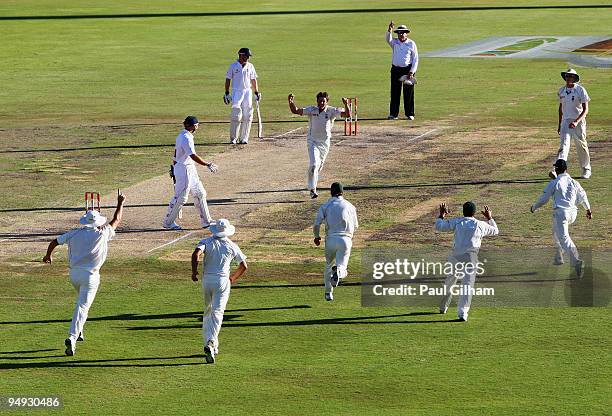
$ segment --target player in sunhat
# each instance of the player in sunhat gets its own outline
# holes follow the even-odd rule
[[[110,222],[96,210],[89,210],[79,219],[83,227],[73,229],[51,241],[48,247],[47,252],[43,259],[45,263],[52,263],[52,252],[59,245],[68,244],[68,253],[70,269],[70,280],[77,292],[77,299],[69,331],[69,337],[65,339],[66,355],[74,356],[76,348],[76,341],[83,341],[83,328],[88,316],[88,312],[95,298],[100,282],[100,270],[106,259],[108,251],[108,241],[114,237],[115,230],[121,221],[125,196],[118,192],[117,205],[113,218]]]
[[[203,255],[202,285],[204,301],[203,332],[205,358],[207,363],[214,363],[218,352],[219,343],[218,338],[226,305],[229,299],[231,286],[247,269],[246,257],[237,245],[229,239],[235,232],[235,227],[225,218],[211,223],[210,228],[212,236],[200,241],[192,254],[191,260],[193,281],[198,281],[198,264],[200,256]],[[232,260],[238,262],[239,266],[234,272],[230,273]]]

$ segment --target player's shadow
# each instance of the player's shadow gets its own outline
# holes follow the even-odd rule
[[[197,319],[201,321],[203,313],[203,311],[198,311],[160,314],[139,314],[135,313],[114,315],[109,316],[91,317],[87,319],[88,322],[97,321],[132,321],[151,320],[174,319]],[[253,308],[227,309],[226,313],[261,311],[291,310],[294,309],[310,309],[311,305],[292,305],[288,306],[281,306]],[[44,320],[16,321],[0,321],[0,325],[18,325],[56,323],[70,323],[71,319],[48,319]],[[0,352],[0,354],[11,354],[20,352]]]
[[[349,317],[337,317],[318,319],[263,322],[246,322],[236,321],[243,316],[239,315],[225,314],[224,319],[223,328],[242,327],[264,327],[287,326],[333,325],[350,325],[357,324],[366,325],[389,324],[428,324],[456,322],[456,319],[436,320],[416,320],[412,319],[400,320],[379,320],[377,319],[400,318],[404,318],[418,316],[439,315],[439,312],[413,312],[402,314]],[[136,326],[128,328],[128,330],[138,331],[176,329],[183,329],[198,328],[202,325],[169,325],[167,326]]]
[[[82,367],[174,367],[200,365],[206,365],[203,354],[169,357],[143,357],[111,359],[89,360],[76,360],[63,356],[51,356],[42,358],[52,358],[65,357],[65,361],[29,362],[22,362],[0,363],[0,370],[6,369],[45,368]],[[182,362],[151,362],[154,361],[163,361],[165,360],[190,360]],[[192,360],[197,358],[197,362]]]
[[[473,186],[499,184],[523,184],[546,183],[551,180],[547,178],[533,178],[531,179],[517,179],[495,180],[481,180],[469,181],[451,182],[429,183],[400,184],[378,185],[348,185],[344,186],[344,190],[349,191],[354,191],[376,189],[382,190],[387,189],[404,189],[419,188]],[[303,187],[298,189],[285,189],[267,190],[245,191],[238,192],[238,194],[254,194],[277,193],[283,193],[300,192],[304,191]]]

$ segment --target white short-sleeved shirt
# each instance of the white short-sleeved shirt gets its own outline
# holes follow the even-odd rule
[[[393,51],[392,54],[392,65],[400,67],[407,67],[408,65],[412,65],[410,70],[412,73],[416,73],[418,66],[419,59],[418,56],[418,52],[416,44],[412,39],[408,39],[404,42],[399,41],[399,39],[393,37],[390,32],[386,32],[386,39]]]
[[[309,116],[309,129],[307,137],[309,141],[313,141],[319,143],[329,141],[331,138],[333,126],[335,119],[341,115],[344,109],[335,107],[327,106],[324,111],[320,112],[318,106],[310,106],[303,109],[303,114]]]
[[[203,278],[229,278],[232,260],[240,263],[248,258],[242,252],[238,246],[228,238],[209,237],[200,241],[197,246],[205,255],[203,262],[203,270],[202,274]]]
[[[580,85],[574,84],[574,88],[569,88],[566,86],[560,88],[558,92],[559,101],[561,105],[562,115],[562,119],[569,119],[576,120],[582,112],[582,104],[590,101],[590,98],[585,88]]]
[[[74,268],[85,269],[91,272],[99,272],[99,271],[106,259],[108,250],[108,243],[115,235],[115,231],[110,225],[106,224],[101,229],[87,226],[80,228],[76,228],[58,237],[57,242],[61,245],[68,243],[68,253],[70,268]]]
[[[341,196],[330,198],[327,202],[320,207],[315,219],[314,225],[319,226],[325,221],[326,232],[326,236],[341,236],[352,237],[354,232],[359,226],[355,207]]]
[[[493,219],[486,222],[478,220],[473,217],[462,217],[448,220],[439,218],[436,220],[435,227],[436,231],[454,231],[453,255],[461,255],[469,253],[478,253],[481,246],[482,238],[486,236],[493,236],[499,233],[497,225]]]
[[[188,165],[193,165],[195,164],[193,160],[190,155],[196,154],[194,144],[194,138],[193,134],[188,131],[184,129],[176,138],[175,148],[176,154],[175,159],[177,164]]]
[[[574,179],[568,174],[564,172],[549,182],[539,199],[533,206],[534,211],[545,204],[552,198],[553,209],[577,209],[578,204],[582,204],[585,209],[590,210],[590,204],[585,191],[578,181]]]
[[[257,79],[257,74],[255,69],[253,65],[248,61],[243,68],[239,61],[234,61],[230,66],[226,74],[226,78],[231,80],[231,86],[233,91],[240,90],[247,90],[251,89],[251,80]]]

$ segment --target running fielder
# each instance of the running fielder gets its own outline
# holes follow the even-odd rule
[[[70,280],[77,292],[77,299],[69,331],[69,337],[65,339],[65,355],[74,356],[77,341],[83,341],[83,329],[88,316],[88,312],[95,298],[100,282],[100,270],[106,259],[108,251],[108,243],[115,235],[115,231],[122,219],[123,205],[126,197],[118,192],[117,206],[112,220],[106,225],[106,219],[96,210],[89,210],[80,218],[80,222],[84,227],[74,229],[58,237],[51,242],[43,259],[44,263],[52,264],[52,252],[59,245],[68,244],[68,253],[70,268]]]
[[[253,110],[252,99],[253,93],[258,103],[261,99],[261,94],[258,89],[257,73],[254,66],[248,61],[252,54],[249,48],[241,48],[238,52],[238,60],[232,63],[226,73],[224,103],[227,105],[231,103],[230,144],[247,144],[253,119]],[[230,96],[230,83],[232,88],[232,93]]]
[[[196,154],[194,146],[194,135],[199,127],[199,120],[194,116],[188,116],[184,121],[184,129],[176,138],[173,167],[170,171],[174,174],[175,186],[175,194],[169,204],[168,211],[166,216],[162,224],[163,228],[174,230],[182,230],[181,226],[176,223],[176,219],[183,206],[187,202],[189,191],[192,195],[194,200],[194,205],[198,211],[201,221],[202,228],[208,228],[212,219],[208,209],[206,198],[206,192],[199,178],[196,168],[195,163],[205,166],[213,173],[218,172],[218,167],[214,163],[205,161]]]
[[[229,298],[231,286],[247,269],[246,257],[237,245],[228,238],[235,233],[235,227],[226,219],[221,219],[209,226],[213,236],[200,241],[192,254],[191,261],[193,282],[198,281],[198,267],[199,257],[203,255],[202,285],[204,300],[203,331],[205,360],[209,363],[214,363],[218,350],[219,344],[218,337],[222,324],[225,308]],[[234,272],[230,274],[231,263],[234,259],[240,265]]]
[[[358,227],[358,221],[355,207],[349,202],[343,198],[343,187],[341,183],[336,182],[331,185],[331,198],[324,204],[319,209],[314,222],[314,245],[319,246],[321,241],[320,232],[321,224],[325,224],[326,237],[325,242],[326,267],[324,272],[325,298],[328,302],[333,300],[333,288],[338,286],[340,280],[345,278],[348,274],[347,269],[352,246],[352,239],[354,232]]]
[[[319,92],[316,97],[317,101],[317,105],[303,108],[298,108],[295,103],[293,94],[289,94],[288,101],[290,110],[293,114],[302,115],[307,115],[309,118],[309,128],[307,138],[309,158],[309,166],[307,176],[307,184],[310,194],[313,199],[318,197],[317,188],[319,173],[322,169],[326,158],[329,151],[333,125],[336,118],[340,116],[345,117],[350,117],[350,111],[347,98],[341,98],[345,108],[330,107],[328,104],[329,97],[327,92]]]
[[[531,207],[532,213],[545,204],[552,198],[553,216],[552,222],[553,234],[553,239],[556,249],[556,253],[554,261],[554,265],[560,265],[564,263],[563,253],[569,254],[570,259],[570,263],[575,269],[577,277],[581,278],[583,274],[583,261],[579,259],[578,251],[569,234],[569,226],[575,222],[577,215],[577,208],[580,203],[586,210],[586,216],[588,220],[592,219],[592,214],[586,193],[580,184],[567,173],[567,166],[566,161],[562,159],[558,159],[554,165],[556,178],[549,183],[538,200]]]

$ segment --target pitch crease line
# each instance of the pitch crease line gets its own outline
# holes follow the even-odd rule
[[[440,129],[433,129],[414,138],[408,140],[408,142],[410,142],[415,141],[428,135],[439,130]]]
[[[171,241],[160,246],[154,248],[146,252],[148,253],[172,244],[177,242],[185,238],[186,238],[195,233],[195,231],[193,231],[189,233],[175,239]]]
[[[274,139],[279,138],[297,131],[302,129],[304,127],[300,127],[295,129],[294,129],[278,135],[271,137]]]

